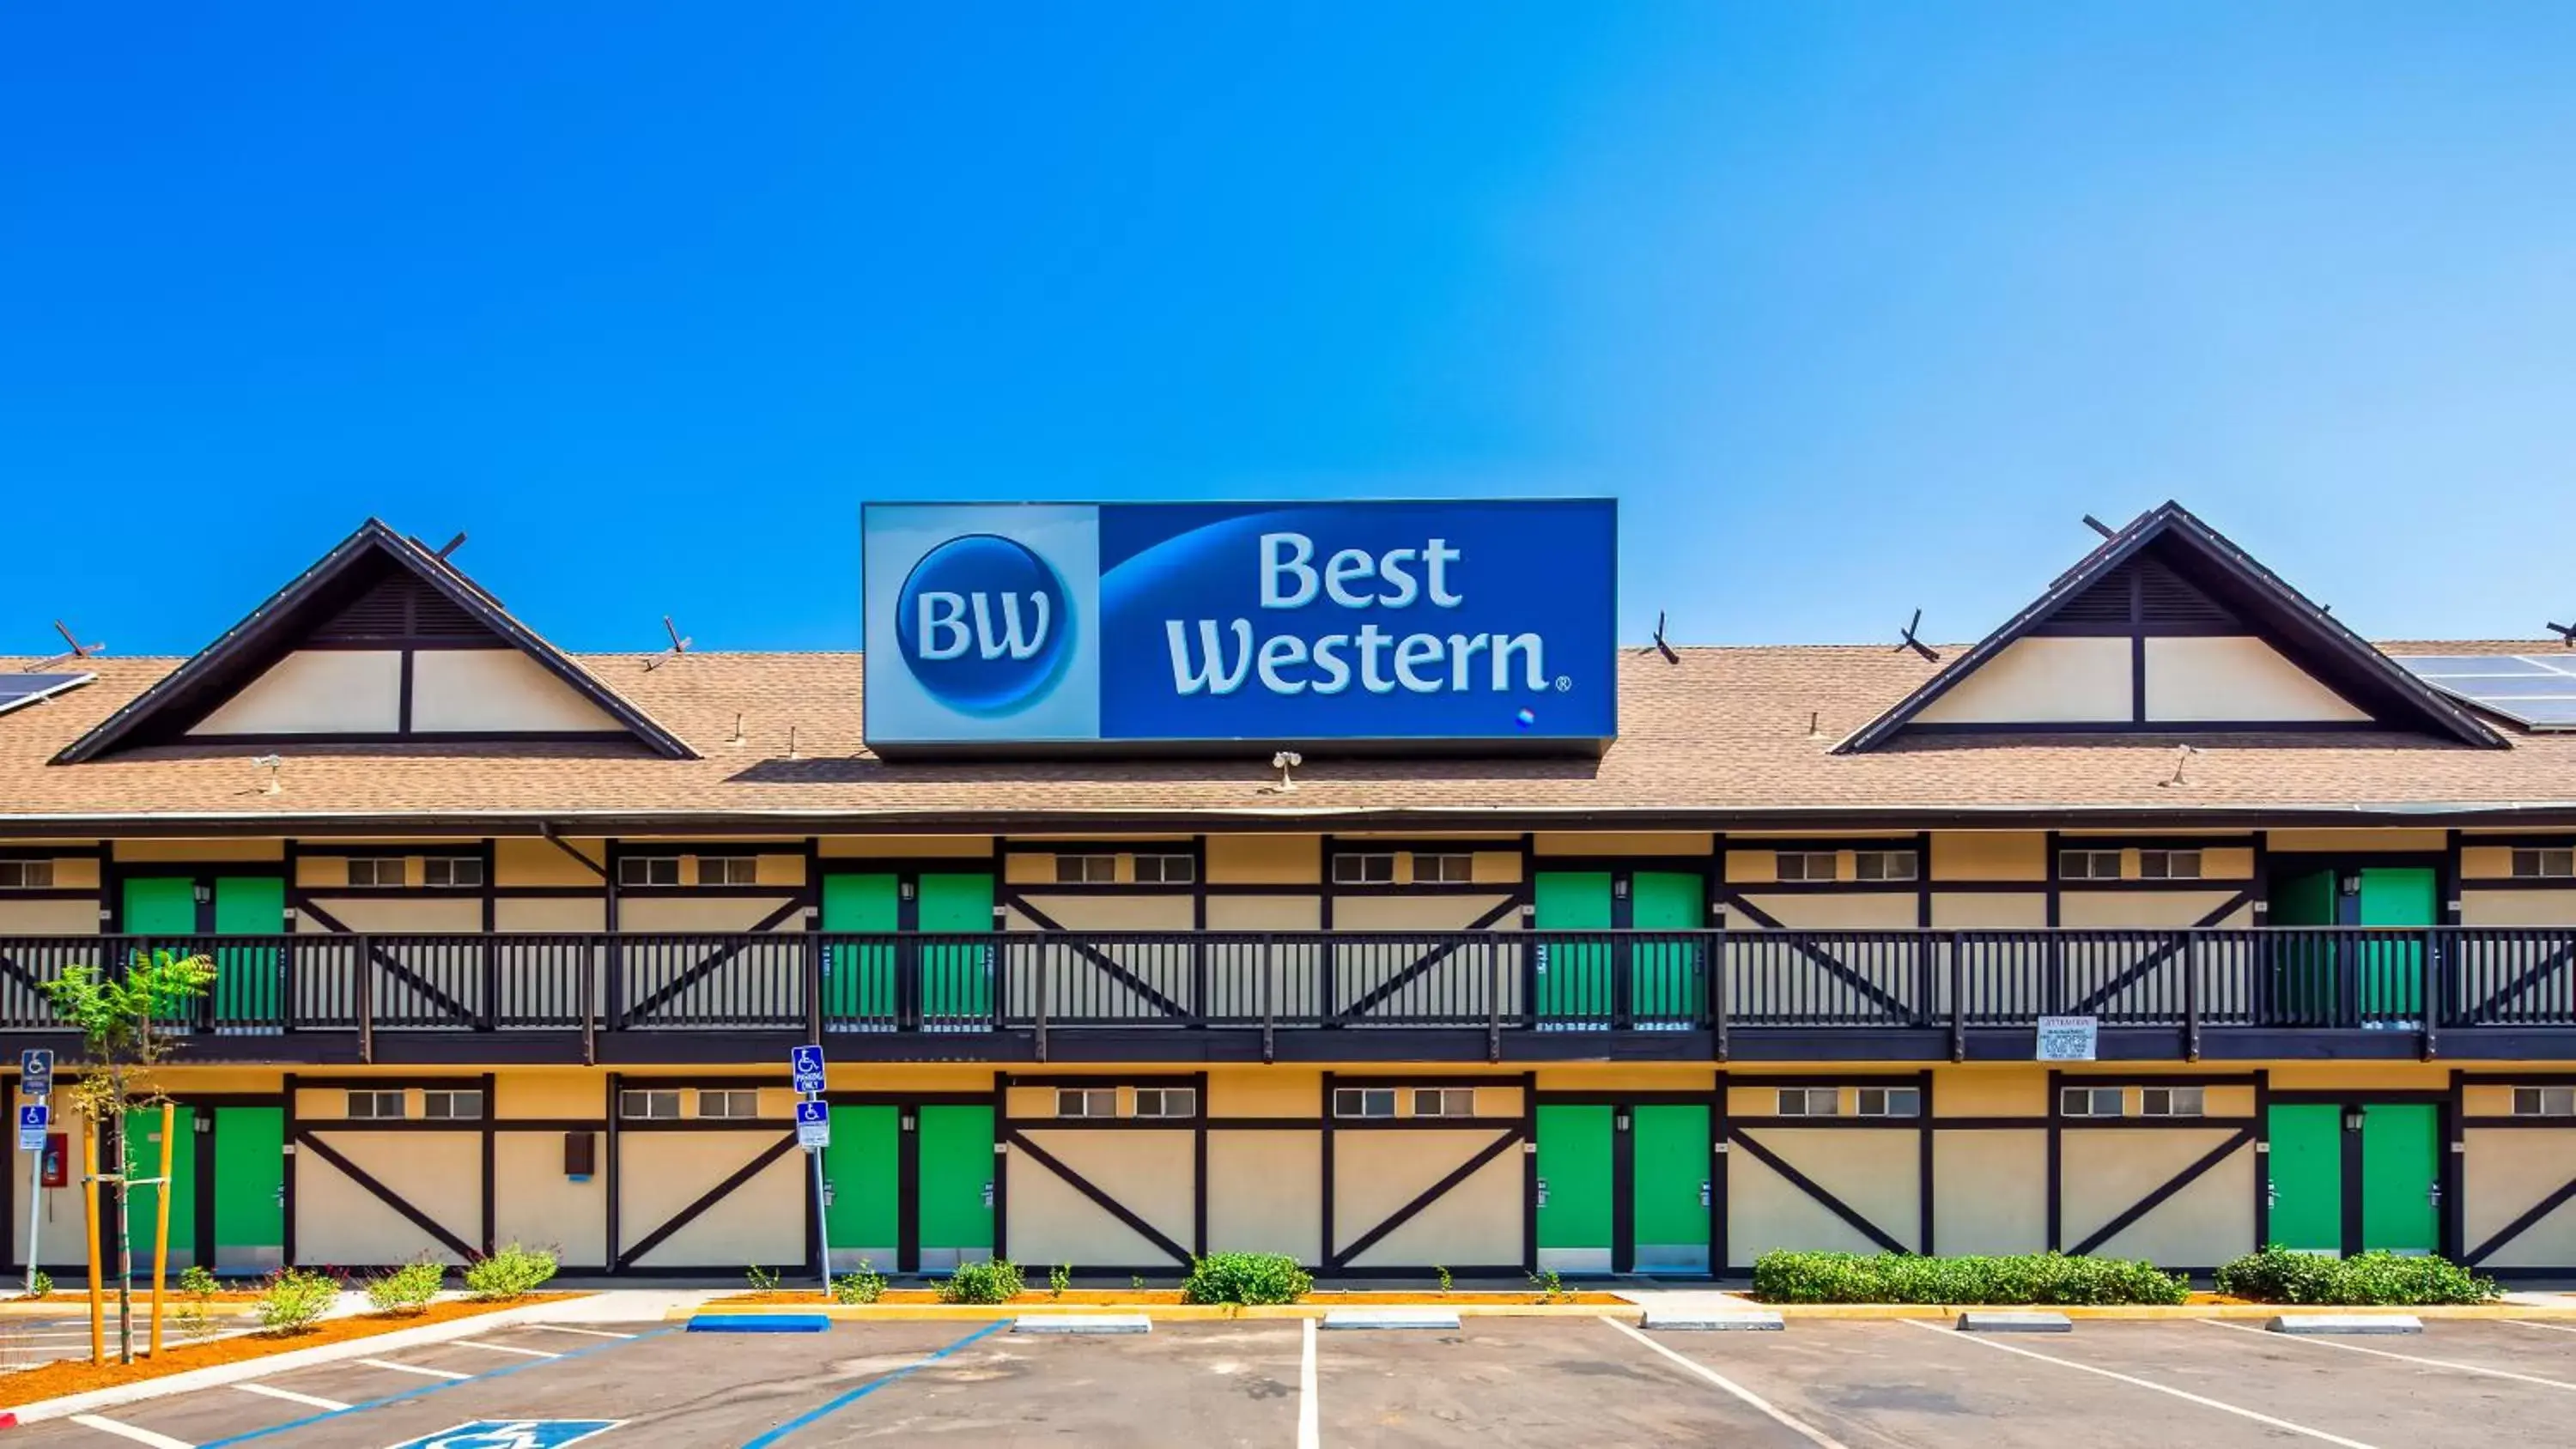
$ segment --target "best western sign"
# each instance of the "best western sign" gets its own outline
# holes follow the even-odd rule
[[[865,731],[871,748],[1242,742],[1263,747],[1306,743],[1596,746],[1615,735],[1615,505],[1610,500],[1273,504],[868,505],[863,512],[866,593]]]

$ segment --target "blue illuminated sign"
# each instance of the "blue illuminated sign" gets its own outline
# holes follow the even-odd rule
[[[1615,736],[1615,504],[1608,500],[1224,504],[868,505],[863,522],[867,585],[865,733],[870,746],[1244,742],[1262,746],[1319,743],[1599,744]]]

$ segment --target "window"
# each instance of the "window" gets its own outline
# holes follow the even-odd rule
[[[2195,850],[2150,850],[2140,851],[2140,876],[2146,879],[2199,879],[2202,875],[2201,851]]]
[[[1190,884],[1196,880],[1195,859],[1187,854],[1137,854],[1133,860],[1135,880],[1140,883],[1167,884]]]
[[[2071,1117],[2120,1117],[2125,1115],[2125,1094],[2123,1089],[2115,1087],[2066,1087],[2061,1089],[2060,1115]]]
[[[701,1089],[697,1095],[697,1115],[701,1118],[726,1119],[751,1119],[759,1116],[757,1089]]]
[[[52,888],[55,879],[54,862],[50,860],[26,860],[22,861],[0,861],[0,889],[39,890]]]
[[[2116,880],[2122,877],[2121,851],[2115,850],[2093,850],[2071,849],[2059,853],[2059,875],[2062,880]]]
[[[1914,1117],[1919,1115],[1919,1089],[1914,1087],[1861,1087],[1856,1092],[1856,1115],[1864,1117]]]
[[[1395,877],[1394,866],[1395,856],[1391,853],[1335,855],[1332,864],[1332,880],[1338,884],[1391,884]]]
[[[1197,1097],[1195,1088],[1148,1087],[1135,1089],[1135,1115],[1140,1118],[1194,1118],[1197,1114]]]
[[[2543,1087],[2539,1088],[2514,1088],[2512,1115],[2530,1117],[2576,1117],[2576,1087]]]
[[[352,1090],[346,1093],[346,1114],[348,1118],[362,1120],[400,1120],[406,1117],[406,1092],[397,1090]]]
[[[2148,1117],[2199,1117],[2204,1115],[2204,1088],[2194,1087],[2150,1087],[2142,1089],[2140,1115]]]
[[[484,1097],[480,1090],[431,1089],[423,1092],[424,1118],[432,1120],[480,1120],[484,1114]]]
[[[1396,1092],[1387,1088],[1336,1088],[1334,1095],[1334,1116],[1345,1118],[1392,1118],[1395,1114]]]
[[[2511,874],[2518,878],[2559,878],[2576,876],[2576,848],[2516,848],[2511,853]]]
[[[1828,1117],[1840,1115],[1840,1090],[1832,1087],[1794,1087],[1778,1089],[1778,1116]]]
[[[1855,878],[1864,881],[1911,881],[1918,877],[1918,862],[1916,852],[1909,850],[1859,851],[1855,853]]]
[[[1776,875],[1778,880],[1786,882],[1809,881],[1831,882],[1837,879],[1837,855],[1833,852],[1804,852],[1782,851],[1776,853]]]
[[[1054,881],[1059,884],[1112,884],[1116,877],[1116,857],[1108,854],[1059,854],[1054,857]]]
[[[1472,856],[1466,853],[1416,853],[1413,857],[1413,880],[1418,883],[1469,883],[1472,879]]]
[[[1421,1088],[1413,1091],[1413,1115],[1417,1117],[1449,1117],[1466,1118],[1475,1116],[1475,1094],[1473,1088]]]
[[[680,884],[680,858],[676,856],[627,856],[619,861],[618,881],[621,886],[675,886]]]
[[[485,876],[483,861],[475,856],[430,856],[423,860],[425,885],[434,888],[479,888],[484,884]]]
[[[697,861],[697,882],[703,886],[747,886],[757,884],[757,860],[750,856],[700,856]]]
[[[354,857],[347,860],[348,884],[353,887],[400,887],[406,884],[405,860],[400,857]]]
[[[626,1120],[677,1120],[681,1115],[681,1095],[679,1091],[668,1089],[623,1090],[620,1095],[620,1114]]]
[[[1113,1118],[1117,1116],[1117,1091],[1113,1088],[1059,1088],[1056,1095],[1056,1116],[1072,1118]]]

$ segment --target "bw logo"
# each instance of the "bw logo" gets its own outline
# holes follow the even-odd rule
[[[899,646],[908,669],[925,690],[955,710],[982,715],[1007,715],[1029,706],[1049,693],[1069,660],[1074,625],[1063,583],[1049,563],[1019,542],[989,534],[970,534],[948,540],[926,553],[907,576],[897,601]]]

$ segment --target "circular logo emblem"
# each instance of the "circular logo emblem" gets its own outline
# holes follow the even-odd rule
[[[1063,581],[1046,561],[1019,542],[989,534],[969,534],[946,541],[924,555],[906,578],[897,601],[900,650],[911,673],[928,692],[953,709],[983,715],[1010,714],[1040,699],[1051,689],[1072,652],[1073,622]]]

